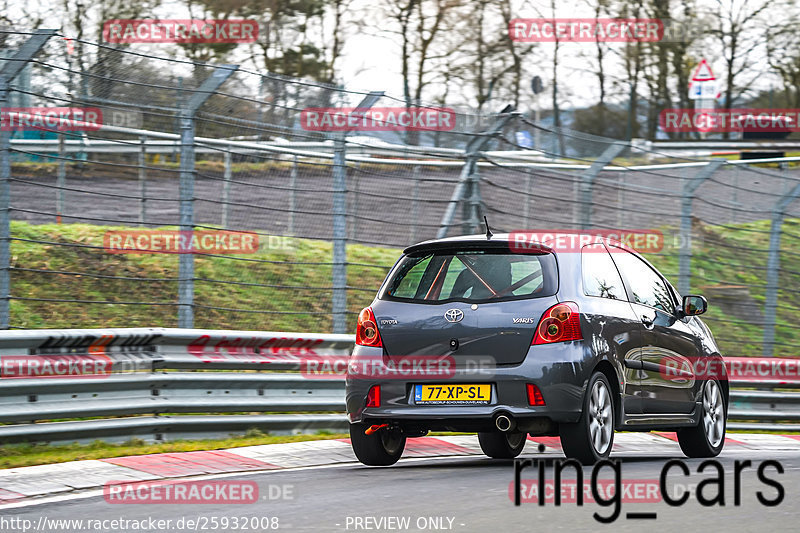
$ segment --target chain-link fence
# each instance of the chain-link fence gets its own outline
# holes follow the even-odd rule
[[[0,161],[0,324],[10,328],[167,326],[298,331],[350,331],[358,311],[368,303],[404,245],[439,236],[479,232],[485,214],[495,230],[609,229],[660,232],[664,241],[647,256],[684,292],[706,293],[711,303],[708,321],[727,355],[791,354],[799,330],[800,308],[794,303],[800,274],[797,215],[800,174],[786,157],[780,165],[757,165],[749,161],[678,159],[616,141],[543,125],[514,110],[484,115],[450,109],[447,127],[410,131],[334,131],[311,128],[303,110],[329,108],[408,108],[402,99],[222,65],[216,66],[147,55],[86,41],[68,41],[53,32],[1,33],[0,105],[4,108]],[[211,235],[212,245],[179,254],[163,242],[193,235]],[[54,124],[40,117],[54,107],[67,118]],[[143,230],[150,230],[146,247],[135,247]],[[416,108],[437,111],[446,106],[415,104]]]

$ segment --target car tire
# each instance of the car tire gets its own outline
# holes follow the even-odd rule
[[[704,382],[701,398],[701,415],[699,423],[695,427],[678,429],[677,433],[678,441],[683,452],[689,458],[705,458],[717,456],[721,451],[725,442],[727,407],[719,380],[712,378]]]
[[[590,378],[584,399],[582,413],[577,423],[563,423],[559,425],[560,439],[564,453],[568,458],[575,459],[586,465],[590,465],[608,457],[613,447],[615,420],[615,415],[613,393],[606,376],[600,372],[596,372]]]
[[[515,432],[499,432],[478,432],[478,438],[480,446],[485,455],[495,459],[512,459],[518,456],[522,451],[525,445],[527,437],[527,433]]]
[[[370,427],[368,424],[358,423],[350,425],[350,439],[354,453],[360,462],[369,466],[387,466],[395,464],[401,458],[406,442],[406,437],[399,429],[381,429],[370,435],[366,435],[365,431]]]

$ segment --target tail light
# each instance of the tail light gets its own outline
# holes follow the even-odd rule
[[[380,385],[373,385],[369,390],[367,397],[366,407],[380,407],[381,403],[380,394]]]
[[[528,401],[530,406],[545,406],[546,404],[540,390],[535,384],[529,383],[527,385],[526,383]]]
[[[532,344],[536,345],[577,340],[583,339],[580,324],[580,316],[577,304],[573,302],[563,302],[553,306],[544,313],[540,320],[536,330]]]
[[[373,312],[371,308],[367,307],[362,310],[358,316],[356,334],[356,344],[364,346],[382,347],[382,341],[377,327],[377,323]]]

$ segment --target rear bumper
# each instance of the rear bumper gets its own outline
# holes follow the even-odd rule
[[[481,431],[494,429],[494,420],[500,413],[512,417],[521,430],[534,431],[550,422],[576,422],[581,414],[585,387],[596,363],[582,341],[531,347],[526,358],[519,365],[484,368],[480,371],[458,370],[448,377],[415,377],[369,378],[348,376],[346,391],[347,414],[351,423],[365,422],[376,423],[392,422],[411,428],[433,430],[468,431]],[[465,384],[492,384],[492,398],[488,404],[474,405],[419,405],[414,403],[413,390],[415,385],[428,383]],[[539,388],[545,401],[546,406],[529,406],[526,388],[526,383],[533,383]],[[368,391],[374,385],[380,385],[381,407],[365,408]],[[362,356],[386,360],[381,349],[356,346],[354,357]]]

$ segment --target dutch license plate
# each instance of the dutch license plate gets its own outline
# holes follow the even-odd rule
[[[491,384],[465,384],[421,385],[415,385],[415,404],[456,404],[461,405],[488,404],[491,399]]]

